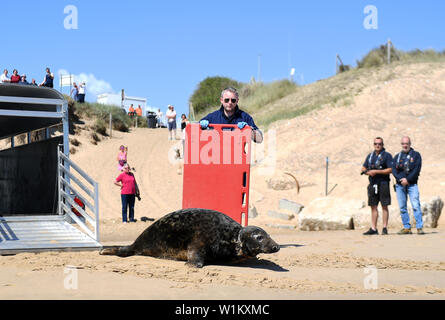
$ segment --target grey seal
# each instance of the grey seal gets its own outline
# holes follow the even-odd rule
[[[117,246],[107,247],[100,251],[100,255],[115,255],[123,257],[138,255],[185,261],[190,265],[199,268],[210,262],[237,262],[256,257],[259,253],[274,253],[279,251],[280,247],[263,229],[253,226],[243,227],[231,218],[220,212],[204,209],[182,209],[168,214],[156,221],[139,235],[132,245],[126,246]]]

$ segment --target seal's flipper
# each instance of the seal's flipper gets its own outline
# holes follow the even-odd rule
[[[195,240],[188,246],[187,251],[187,265],[192,266],[198,268],[202,268],[204,265],[206,255],[205,246],[203,242]]]
[[[104,247],[104,249],[100,251],[100,255],[114,255],[122,257],[126,257],[134,255],[134,251],[132,250],[131,246],[112,246],[108,247]]]

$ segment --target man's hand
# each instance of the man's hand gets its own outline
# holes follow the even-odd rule
[[[202,130],[203,130],[207,129],[209,125],[209,121],[207,120],[201,120],[200,122],[200,126]]]
[[[406,178],[402,178],[400,181],[400,182],[402,186],[408,186],[409,184],[408,180]]]
[[[237,126],[238,126],[239,129],[242,129],[249,124],[245,123],[247,122],[238,122]]]
[[[375,170],[369,170],[367,173],[367,175],[373,177],[377,175],[377,171]]]

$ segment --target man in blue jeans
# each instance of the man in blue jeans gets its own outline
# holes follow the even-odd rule
[[[419,197],[419,192],[417,183],[422,164],[422,159],[420,153],[416,152],[411,146],[411,141],[409,137],[406,136],[401,139],[402,151],[393,158],[393,167],[392,172],[397,182],[396,187],[396,192],[401,214],[403,229],[398,234],[403,235],[408,234],[412,234],[411,229],[410,219],[407,208],[407,197],[409,196],[414,215],[416,222],[417,233],[421,235],[425,234],[423,228],[422,214]]]

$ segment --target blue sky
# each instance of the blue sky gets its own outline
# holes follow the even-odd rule
[[[443,30],[445,30],[445,2],[441,0],[411,1],[394,0],[306,1],[291,0],[259,1],[244,0],[238,1],[165,1],[135,0],[119,1],[49,0],[35,1],[0,1],[2,17],[2,43],[0,51],[0,68],[11,70],[15,68],[40,82],[48,65],[54,73],[64,69],[75,75],[84,75],[87,79],[87,101],[95,101],[95,94],[105,91],[119,92],[123,87],[128,95],[146,97],[149,105],[165,111],[168,104],[174,105],[179,113],[188,113],[188,100],[200,81],[209,76],[226,76],[245,83],[258,74],[258,56],[261,55],[261,79],[266,82],[287,78],[291,67],[296,69],[296,81],[307,83],[332,76],[335,71],[335,54],[339,53],[345,64],[353,64],[371,49],[391,38],[396,47],[404,50],[433,48],[437,50],[445,49]],[[378,30],[368,30],[362,25],[366,15],[363,11],[367,5],[374,5],[378,10]],[[67,5],[74,5],[78,11],[78,30],[68,30],[63,26],[68,14],[63,13]]]

